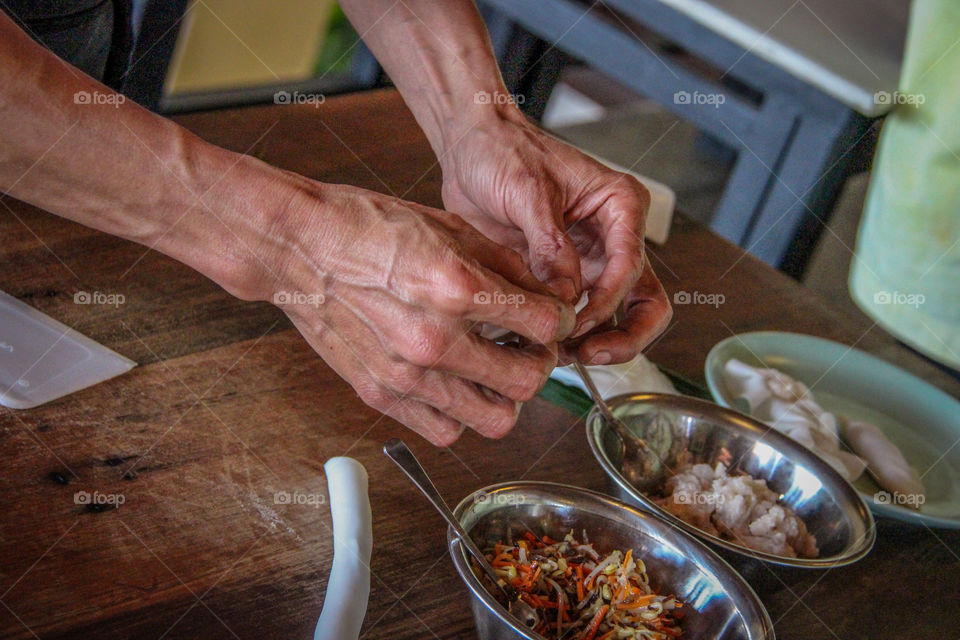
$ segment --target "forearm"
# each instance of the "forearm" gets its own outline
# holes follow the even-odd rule
[[[391,0],[343,0],[342,5],[349,18],[398,88],[426,134],[435,152],[440,156],[472,126],[486,119],[519,117],[519,112],[509,100],[482,20],[472,0],[406,0],[396,3]]]
[[[91,227],[153,247],[193,267],[241,295],[253,296],[253,291],[243,291],[247,268],[255,258],[241,247],[243,237],[254,237],[253,228],[265,226],[264,213],[249,205],[267,181],[256,178],[267,168],[259,162],[209,145],[173,123],[143,109],[72,68],[33,41],[0,12],[0,191]]]

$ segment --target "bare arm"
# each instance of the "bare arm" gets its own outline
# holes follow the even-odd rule
[[[28,37],[0,11],[0,161],[0,191],[86,225],[151,246],[194,267],[237,294],[254,297],[252,255],[224,243],[225,224],[231,225],[233,236],[252,238],[246,227],[266,227],[266,212],[251,206],[256,190],[264,188],[265,165],[208,144],[175,124],[145,110],[68,65]]]
[[[403,95],[438,156],[444,154],[471,125],[487,120],[520,116],[515,110],[504,103],[485,103],[475,99],[477,92],[506,97],[506,89],[500,75],[484,24],[472,0],[347,0],[341,3],[349,18]]]
[[[634,178],[610,170],[529,124],[506,92],[482,20],[472,0],[343,0],[344,10],[400,90],[438,155],[444,176],[443,193],[445,208],[460,214],[490,238],[523,254],[532,273],[565,300],[576,301],[581,291],[589,291],[591,301],[579,314],[574,336],[581,339],[563,344],[564,359],[576,358],[594,364],[629,361],[664,329],[672,314],[666,295],[644,254],[643,227],[650,194]],[[616,327],[606,324],[620,304],[624,310],[624,320]]]
[[[143,109],[65,64],[32,40],[0,12],[0,191],[91,227],[150,246],[202,272],[238,297],[272,301],[284,310],[309,343],[372,406],[406,424],[436,444],[448,444],[459,436],[463,424],[491,438],[505,434],[515,424],[519,402],[529,399],[541,387],[557,359],[548,348],[512,349],[483,340],[468,331],[475,321],[494,321],[541,344],[553,345],[572,331],[574,314],[523,271],[520,257],[486,239],[455,215],[348,186],[318,183],[207,143],[173,123]],[[496,290],[523,296],[523,306],[477,304],[475,293]],[[303,293],[304,297],[276,298],[279,291]]]

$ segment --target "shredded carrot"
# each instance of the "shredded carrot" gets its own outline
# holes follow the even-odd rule
[[[540,576],[542,567],[538,566],[537,566],[536,570],[533,574],[529,581],[531,585],[536,582],[537,578]]]
[[[624,583],[625,584],[619,585],[613,595],[612,602],[613,603],[620,601],[621,597],[628,586]]]
[[[583,570],[582,565],[576,565],[577,581],[576,585],[577,589],[578,602],[582,601],[584,597]]]
[[[593,640],[596,635],[600,625],[607,612],[609,609],[609,605],[604,604],[597,612],[588,627],[588,632],[584,639],[585,640]]]
[[[633,609],[648,604],[656,597],[655,594],[648,594],[635,600],[618,603],[616,606],[617,609]]]
[[[643,631],[656,633],[657,637],[673,639],[681,637],[682,604],[673,597],[650,592],[650,582],[644,563],[634,556],[634,549],[624,549],[619,562],[604,560],[616,557],[619,552],[603,553],[589,545],[580,543],[571,531],[560,543],[546,536],[540,537],[529,531],[515,541],[497,543],[483,550],[502,578],[515,588],[521,599],[537,612],[540,620],[535,630],[547,637],[560,636],[565,630],[572,640],[616,640],[618,635],[635,635]],[[659,611],[649,608],[651,603],[660,604]]]

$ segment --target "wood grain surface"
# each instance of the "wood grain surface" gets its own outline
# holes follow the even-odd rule
[[[374,524],[373,580],[364,639],[475,638],[465,591],[445,554],[445,526],[417,491],[379,451],[386,438],[404,436],[450,503],[487,484],[520,479],[554,480],[604,491],[604,476],[588,451],[580,418],[540,398],[528,403],[515,430],[502,441],[487,441],[468,433],[451,449],[436,449],[361,403],[352,389],[315,355],[276,308],[234,300],[206,278],[158,253],[60,219],[8,198],[0,202],[0,288],[138,362],[139,367],[118,378],[33,410],[0,412],[0,638],[206,638],[285,639],[312,637],[332,559],[331,522],[326,505],[276,504],[277,492],[325,495],[324,460],[350,454],[369,470]],[[878,545],[866,559],[848,568],[792,574],[747,566],[747,575],[768,608],[780,639],[905,637],[956,638],[960,614],[960,534],[880,520]],[[828,337],[876,353],[958,396],[959,382],[894,342],[878,328],[830,308],[818,297],[681,216],[666,246],[652,248],[654,265],[668,289],[724,294],[725,304],[678,306],[673,324],[648,354],[656,363],[699,381],[710,346],[736,332],[759,329],[793,330]],[[396,92],[383,91],[331,99],[318,108],[307,105],[257,107],[184,116],[177,120],[206,139],[320,180],[349,183],[439,206],[439,176],[432,153]],[[73,304],[76,291],[121,293],[126,302],[118,307]],[[78,491],[123,496],[120,508],[94,510],[74,499]]]

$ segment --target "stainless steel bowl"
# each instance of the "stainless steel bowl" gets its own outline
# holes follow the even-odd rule
[[[593,453],[612,482],[614,493],[626,502],[640,507],[710,543],[741,557],[790,567],[823,568],[846,565],[858,560],[869,552],[875,541],[875,525],[868,507],[853,487],[828,464],[794,440],[744,415],[703,400],[682,396],[655,394],[626,394],[608,400],[611,410],[631,430],[653,446],[668,468],[676,466],[678,455],[685,450],[690,452],[693,463],[715,464],[722,461],[730,468],[764,479],[770,488],[781,495],[781,502],[794,510],[817,540],[820,556],[816,558],[792,558],[757,551],[710,534],[677,518],[656,504],[652,499],[660,497],[665,479],[645,494],[626,481],[619,468],[619,440],[595,408],[589,413],[586,423],[587,438]]]
[[[769,616],[751,588],[729,565],[699,541],[663,521],[602,494],[566,485],[541,482],[520,482],[493,485],[468,496],[454,510],[455,515],[479,546],[486,547],[511,536],[515,539],[528,529],[535,533],[561,539],[572,529],[578,533],[585,529],[597,550],[633,549],[635,557],[644,559],[653,587],[661,592],[675,595],[685,603],[682,627],[685,640],[708,639],[771,640],[775,637]],[[467,586],[480,640],[543,639],[515,621],[475,575],[451,528],[448,532],[448,547],[456,569]]]

